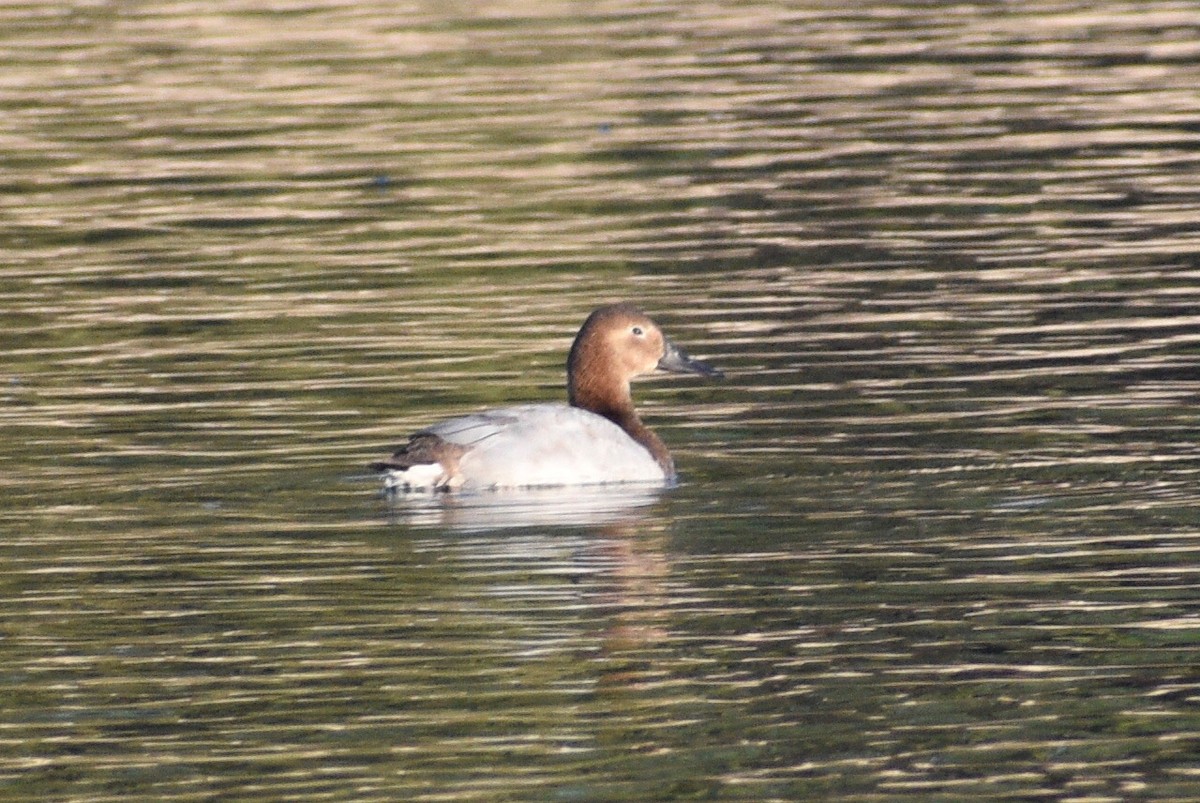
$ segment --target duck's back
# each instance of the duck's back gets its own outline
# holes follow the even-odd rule
[[[663,469],[645,448],[635,441],[620,427],[603,417],[588,411],[562,404],[532,404],[495,409],[443,421],[423,431],[464,449],[457,468],[464,489],[553,485],[575,485],[601,483],[662,481],[667,478]]]

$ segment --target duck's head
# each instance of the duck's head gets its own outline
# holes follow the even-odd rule
[[[676,373],[693,373],[711,377],[721,377],[721,372],[706,363],[691,358],[665,335],[657,324],[642,311],[630,304],[613,304],[596,309],[586,320],[575,340],[568,359],[568,386],[572,404],[590,409],[617,405],[629,398],[629,383],[633,378],[660,370]]]

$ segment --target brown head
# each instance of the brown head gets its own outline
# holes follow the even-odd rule
[[[613,304],[596,309],[585,321],[572,346],[567,363],[569,400],[572,405],[601,415],[615,422],[641,443],[673,474],[669,455],[659,439],[640,422],[633,405],[629,382],[634,378],[660,370],[681,373],[694,373],[710,376],[721,376],[720,372],[704,363],[694,360],[671,342],[645,313],[630,304]]]

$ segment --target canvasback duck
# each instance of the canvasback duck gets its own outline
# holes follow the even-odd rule
[[[387,459],[373,464],[371,468],[385,473],[385,488],[390,491],[415,490],[466,490],[640,482],[669,482],[675,479],[674,463],[664,442],[641,421],[634,408],[630,387],[632,378],[659,370],[719,377],[720,371],[691,358],[668,339],[651,319],[631,304],[616,304],[597,308],[587,319],[573,342],[567,362],[568,403],[525,404],[486,411],[446,420],[412,435],[410,441]]]

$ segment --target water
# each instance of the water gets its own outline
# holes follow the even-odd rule
[[[9,4],[0,9],[4,360],[0,365],[4,519],[0,588],[4,692],[0,731],[1,794],[16,799],[784,800],[841,798],[1193,799],[1200,795],[1197,438],[1200,156],[1194,119],[1200,52],[1192,3],[859,4],[527,4],[229,3]],[[638,299],[688,351],[725,369],[726,381],[656,378],[635,388],[643,413],[672,447],[684,482],[667,492],[384,502],[363,467],[422,424],[484,405],[561,398],[566,347],[590,308],[613,299]]]

